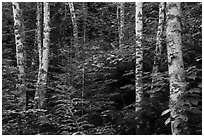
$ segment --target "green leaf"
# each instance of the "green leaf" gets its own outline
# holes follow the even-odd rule
[[[193,88],[188,91],[190,93],[201,93],[201,90],[198,88]]]
[[[162,112],[161,116],[162,116],[170,112],[172,110],[170,108]]]
[[[171,122],[171,118],[170,117],[165,121],[165,125],[166,125]]]
[[[181,123],[181,119],[176,119],[176,120],[172,122],[174,126],[174,127],[178,127]]]
[[[191,79],[195,80],[197,76],[195,75],[191,75],[187,77],[190,79]]]
[[[180,115],[178,116],[176,121],[181,120],[187,121],[188,119],[189,118],[185,115]]]

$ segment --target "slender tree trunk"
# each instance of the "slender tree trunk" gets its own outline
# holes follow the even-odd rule
[[[86,44],[85,46],[86,42],[86,19],[87,15],[86,6],[84,2],[83,5],[84,18],[83,33],[83,41],[82,56],[82,96],[81,94],[82,98],[82,110],[81,108],[82,115],[83,117],[83,101],[85,89],[85,60],[86,58],[85,53],[86,47],[85,49]]]
[[[120,27],[119,24],[120,24],[120,12],[119,12],[120,11],[120,3],[117,3],[117,11],[116,11],[116,16],[117,16],[117,28],[118,28],[118,32],[120,31]],[[119,34],[119,33],[118,33]],[[119,36],[119,35],[118,36]]]
[[[143,27],[142,18],[142,7],[143,3],[141,2],[137,2],[136,5],[136,12],[135,16],[136,18],[135,22],[136,26],[135,28],[136,36],[136,60],[135,77],[135,85],[136,103],[136,111],[140,110],[140,103],[142,102],[143,96],[143,79],[142,81],[143,75],[143,55],[142,38],[142,31]]]
[[[157,74],[159,71],[159,67],[161,63],[161,59],[162,47],[162,41],[164,37],[163,34],[164,30],[164,26],[165,10],[165,2],[161,2],[159,6],[159,20],[157,34],[156,43],[155,54],[154,59],[154,63],[152,73],[152,83],[151,88],[152,92],[150,96],[150,97],[154,97],[156,93],[153,89],[154,87],[155,82],[157,81]]]
[[[38,46],[39,58],[39,69],[42,65],[42,43],[43,45],[42,37],[43,33],[42,35],[43,29],[43,17],[42,19],[43,15],[42,17],[43,9],[43,3],[39,2],[37,4],[37,25],[36,23],[37,27],[37,42]],[[39,73],[38,74],[39,76]]]
[[[71,66],[73,65],[72,62],[75,62],[75,61],[72,60],[76,59],[76,65],[77,67],[78,65],[78,59],[79,55],[78,57],[79,53],[78,55],[79,52],[78,33],[77,18],[75,13],[74,6],[73,2],[69,2],[68,5],[69,3],[70,14],[71,12],[71,17],[73,28],[73,38],[74,36],[73,40],[74,39],[73,43],[73,47],[71,53],[73,53],[73,56],[75,57],[71,58],[70,66],[71,64]],[[76,67],[72,67],[70,68],[74,68]],[[72,79],[73,79],[72,75],[71,78]],[[77,69],[76,71],[78,71]],[[74,83],[74,80],[73,81]]]
[[[50,10],[49,3],[44,2],[44,25],[43,36],[44,34],[43,41],[42,58],[41,67],[39,69],[40,73],[38,77],[37,86],[37,92],[39,93],[37,99],[38,104],[38,108],[42,108],[44,107],[45,97],[46,88],[47,80],[48,67],[49,57],[48,58],[49,53],[50,37]]]
[[[170,104],[169,106],[171,110],[171,113],[170,113],[172,121],[171,122],[171,126],[172,134],[175,135],[185,135],[189,134],[188,121],[187,122],[188,118],[184,113],[185,110],[183,106],[177,104],[178,98],[182,96],[186,90],[186,86],[187,86],[185,79],[185,75],[184,66],[182,55],[182,51],[181,30],[181,8],[180,3],[174,3],[168,2],[167,5],[166,18],[167,16],[166,25],[166,32],[168,60],[168,64],[170,80]]]
[[[123,43],[124,39],[124,7],[125,3],[124,2],[120,2],[119,6],[117,10],[118,14],[117,15],[119,14],[119,48],[121,48],[122,47],[124,42]],[[119,13],[120,10],[120,15]]]
[[[75,49],[78,45],[78,33],[77,20],[74,9],[74,5],[73,2],[70,2],[68,3],[69,5],[71,16],[71,18],[73,26],[73,31],[74,39],[74,43]]]
[[[43,15],[42,17],[43,9],[43,3],[39,2],[37,2],[37,13],[36,11],[37,16],[37,20],[36,27],[37,25],[36,35],[37,35],[36,39],[38,47],[39,59],[39,64],[38,79],[38,84],[39,82],[41,73],[40,69],[42,66],[42,47],[43,43],[42,38],[43,33],[42,35],[43,29],[43,17],[42,19]],[[41,100],[38,100],[40,96],[40,92],[39,94],[40,91],[37,89],[40,87],[37,87],[35,95],[36,108],[40,108],[40,103],[39,101]]]
[[[117,38],[118,36],[118,44],[117,48],[119,48],[120,42],[119,36],[120,34],[119,30],[120,32],[120,3],[117,2],[116,4],[117,8],[116,10],[117,22],[117,26],[118,32],[116,36]],[[114,50],[116,47],[112,46]]]
[[[68,51],[68,53],[64,56],[67,56],[68,68],[68,81],[66,82],[69,87],[73,86],[72,85],[72,78],[73,80],[72,76],[72,72],[71,74],[72,70],[72,59],[71,55],[72,49],[72,40],[69,42],[71,42],[70,46],[64,45],[64,47],[62,47]],[[66,3],[65,6],[65,19],[69,18],[68,17],[68,11],[67,6],[70,4]],[[62,42],[63,44],[63,41]]]
[[[17,67],[19,72],[18,77],[18,81],[19,81],[17,85],[16,85],[18,88],[18,95],[20,96],[20,100],[19,104],[21,112],[26,110],[26,93],[25,76],[25,57],[24,40],[24,36],[25,38],[24,32],[24,28],[22,16],[22,12],[21,10],[18,2],[13,2],[12,5],[13,9],[14,27],[15,38],[16,48],[16,49]]]

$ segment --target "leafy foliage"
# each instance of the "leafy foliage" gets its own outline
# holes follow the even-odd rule
[[[51,3],[51,33],[50,58],[48,74],[48,84],[46,88],[46,107],[43,109],[34,109],[34,96],[35,92],[38,67],[38,55],[37,46],[35,42],[36,14],[36,7],[35,3],[20,3],[23,13],[26,29],[25,48],[27,55],[26,61],[27,107],[27,111],[23,112],[19,111],[17,90],[16,86],[17,80],[17,72],[15,53],[15,45],[13,31],[13,24],[11,3],[2,3],[2,74],[2,126],[2,134],[32,134],[67,135],[76,134],[115,135],[144,134],[148,135],[153,134],[170,134],[170,124],[171,120],[168,107],[169,101],[169,79],[167,67],[166,48],[162,49],[162,60],[159,71],[156,75],[156,80],[154,84],[154,88],[151,90],[153,58],[156,40],[156,35],[158,20],[159,3],[144,2],[143,7],[143,29],[144,65],[143,69],[144,93],[145,99],[141,105],[143,109],[136,113],[135,108],[135,38],[134,34],[135,24],[135,4],[130,2],[125,3],[125,31],[124,46],[118,49],[118,39],[116,7],[118,3],[94,3],[87,3],[86,34],[86,42],[83,41],[84,32],[83,28],[84,22],[82,3],[74,3],[79,31],[79,44],[77,50],[72,44],[73,38],[70,15],[68,7],[66,3]],[[188,83],[187,92],[178,100],[178,104],[187,108],[185,112],[189,117],[188,122],[193,134],[201,134],[202,98],[201,94],[202,84],[202,38],[201,15],[202,7],[201,3],[182,3],[182,30],[183,56],[187,75],[186,80]],[[37,120],[39,115],[41,115],[41,121]],[[84,73],[84,86],[83,83],[83,71]],[[162,43],[164,47],[166,43]]]

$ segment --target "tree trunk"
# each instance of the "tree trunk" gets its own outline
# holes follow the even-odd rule
[[[73,60],[77,59],[75,60],[78,60],[79,55],[78,53],[79,53],[78,33],[77,18],[75,13],[74,6],[73,2],[68,2],[71,15],[71,17],[73,28],[73,48],[70,49],[70,52],[75,55],[71,55],[70,62],[70,73],[71,71],[72,70],[76,68],[71,66],[73,65],[72,63],[76,61],[73,61]],[[70,74],[70,80],[71,84],[72,82],[74,83],[73,77],[75,77],[71,75],[71,72]],[[77,61],[76,62],[76,66],[78,66],[78,62],[77,64],[78,61]],[[78,71],[77,68],[76,71]]]
[[[182,96],[186,89],[187,83],[186,85],[185,76],[184,65],[182,55],[182,51],[181,30],[181,8],[180,3],[173,3],[169,2],[167,4],[166,19],[167,17],[166,32],[168,60],[168,64],[170,80],[170,104],[169,106],[171,110],[171,113],[170,113],[172,121],[171,122],[171,126],[172,134],[175,135],[185,135],[189,134],[188,124],[187,117],[184,113],[185,110],[183,106],[178,106],[179,104],[177,103],[178,99]]]
[[[74,42],[73,44],[75,48],[78,46],[78,32],[77,21],[74,9],[74,5],[73,2],[69,2],[69,4],[68,2],[70,10],[72,23],[73,24],[73,28]]]
[[[42,43],[43,45],[42,41],[43,43],[42,38],[43,33],[42,35],[43,29],[43,21],[42,17],[44,16],[42,16],[43,10],[43,3],[39,2],[37,4],[37,25],[36,23],[37,27],[37,42],[38,46],[39,58],[39,69],[42,65]]]
[[[161,59],[162,47],[162,42],[164,37],[163,34],[164,30],[164,26],[165,10],[165,2],[161,2],[159,6],[159,20],[157,34],[156,43],[155,54],[154,59],[154,63],[152,73],[152,82],[151,89],[152,91],[150,97],[155,97],[156,92],[155,92],[153,88],[154,88],[154,84],[156,83],[157,79],[157,74],[159,71],[159,67],[161,63]]]
[[[137,2],[136,5],[136,12],[135,16],[136,18],[135,22],[136,26],[135,28],[136,36],[136,60],[135,77],[135,85],[136,103],[136,111],[140,110],[141,109],[140,104],[142,102],[143,96],[143,79],[142,81],[143,75],[143,55],[142,38],[142,31],[143,27],[142,18],[142,7],[143,3],[141,2]]]
[[[43,41],[42,58],[42,63],[40,68],[39,69],[39,73],[40,73],[38,77],[37,86],[37,92],[39,93],[37,99],[38,108],[42,108],[44,107],[45,97],[46,90],[47,78],[48,67],[49,57],[48,58],[49,53],[50,37],[50,10],[49,3],[44,3],[44,25],[43,36],[44,34]]]
[[[18,84],[16,85],[18,88],[18,95],[20,96],[20,100],[19,105],[21,111],[25,111],[26,109],[26,93],[25,76],[25,57],[24,40],[24,36],[25,38],[24,32],[24,28],[22,16],[22,12],[21,10],[18,2],[13,2],[12,5],[13,9],[14,27],[15,39],[16,47],[16,51],[17,67],[19,72],[18,77]]]
[[[41,73],[40,69],[42,66],[42,47],[43,43],[42,39],[43,27],[43,17],[42,19],[43,15],[42,17],[43,9],[43,3],[39,2],[37,2],[37,13],[36,11],[37,16],[37,20],[36,27],[37,25],[36,36],[37,34],[36,40],[38,45],[39,61],[39,66],[38,77],[38,81],[39,83]],[[38,88],[40,87],[37,87],[35,95],[36,108],[40,108],[39,104],[40,104],[38,99],[40,95]]]
[[[82,104],[81,113],[82,111],[81,115],[83,116],[84,112],[83,114],[83,103],[85,88],[85,61],[86,57],[85,54],[86,56],[85,52],[86,48],[85,49],[86,44],[85,46],[86,42],[86,22],[87,14],[86,5],[87,4],[83,3],[84,20],[83,31],[83,41],[82,56],[82,91],[81,95],[82,99]]]
[[[123,47],[123,42],[124,44],[123,40],[124,42],[124,7],[125,3],[124,2],[120,2],[119,6],[117,10],[118,13],[116,13],[120,15],[116,15],[119,16],[119,48]],[[119,13],[120,10],[120,14]]]
[[[118,44],[117,49],[118,47],[119,49],[120,42],[120,38],[119,40],[120,36],[119,38],[120,32],[119,33],[120,29],[120,3],[116,3],[117,9],[116,10],[117,22],[117,26],[118,32],[116,36],[117,38],[118,36]],[[113,49],[114,49],[117,47],[113,46],[112,45]]]
[[[119,14],[120,8],[120,3],[117,3],[117,9],[116,13],[117,19],[117,23],[118,33],[120,29],[119,25],[120,23],[120,12]],[[118,34],[118,36],[119,36],[119,35]]]

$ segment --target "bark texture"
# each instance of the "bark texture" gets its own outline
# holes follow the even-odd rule
[[[75,49],[78,45],[78,31],[77,20],[74,9],[74,5],[73,2],[69,2],[68,5],[69,3],[70,14],[71,12],[71,18],[73,26],[73,31],[74,39],[74,43],[73,43],[75,47]]]
[[[142,7],[143,3],[141,2],[137,2],[136,5],[136,12],[135,17],[136,15],[136,20],[135,24],[136,24],[135,30],[136,34],[136,60],[135,77],[135,85],[136,103],[136,111],[140,110],[140,103],[142,102],[143,96],[143,79],[142,81],[143,75],[143,55],[142,38],[142,31],[143,27],[142,18]]]
[[[172,134],[175,135],[185,135],[189,134],[188,123],[188,117],[185,115],[184,110],[185,112],[184,106],[182,106],[178,104],[178,100],[183,94],[186,90],[186,86],[187,86],[185,79],[185,75],[184,66],[182,55],[182,51],[181,30],[181,8],[180,3],[174,3],[169,2],[167,5],[166,18],[167,16],[166,33],[168,60],[168,64],[170,80],[170,104],[169,106],[171,110],[170,116],[171,114],[171,126]]]
[[[16,47],[16,51],[17,67],[19,72],[18,75],[18,84],[16,85],[18,88],[18,94],[20,98],[19,105],[21,111],[25,111],[26,109],[26,93],[25,76],[25,57],[24,40],[24,36],[25,38],[24,31],[24,27],[23,23],[22,12],[21,10],[18,2],[13,2],[12,5],[13,10],[14,26],[15,39]]]
[[[39,86],[39,84],[41,72],[40,70],[42,66],[42,47],[43,43],[42,39],[43,31],[43,14],[42,16],[43,12],[43,3],[39,2],[37,4],[37,13],[36,11],[37,16],[37,20],[36,27],[37,25],[36,35],[36,39],[38,47],[39,61],[39,66],[38,77],[38,81],[37,86],[38,84],[35,95],[35,101],[36,105],[35,106],[36,108],[40,108],[40,101],[39,103],[40,94],[41,94],[38,86]]]
[[[123,40],[124,42],[124,7],[125,3],[124,2],[120,2],[118,9],[119,11],[117,12],[121,11],[120,12],[120,14],[118,13],[119,15],[119,48],[123,47],[123,42],[124,44]]]
[[[36,40],[38,45],[39,61],[39,68],[41,67],[42,63],[42,44],[43,46],[42,39],[43,25],[43,17],[42,19],[43,15],[42,17],[43,9],[43,3],[39,2],[37,4],[37,14],[36,12],[37,16],[37,22],[36,24],[37,28],[36,32],[37,38]]]
[[[157,75],[159,71],[159,69],[161,62],[162,46],[162,42],[164,37],[163,32],[164,32],[164,28],[165,12],[165,7],[166,3],[165,2],[161,2],[159,6],[159,18],[158,27],[156,41],[156,46],[155,50],[154,63],[152,73],[152,83],[151,88],[152,92],[150,96],[151,97],[155,97],[156,93],[154,89],[154,86],[157,81],[157,77],[158,77]]]
[[[36,97],[37,104],[38,108],[42,108],[44,107],[45,97],[46,90],[47,78],[48,68],[49,58],[49,54],[50,36],[50,10],[49,3],[44,3],[44,25],[43,36],[44,34],[43,41],[42,58],[42,63],[40,68],[39,69],[39,73],[40,73],[38,77],[37,86],[37,91],[38,95]]]

